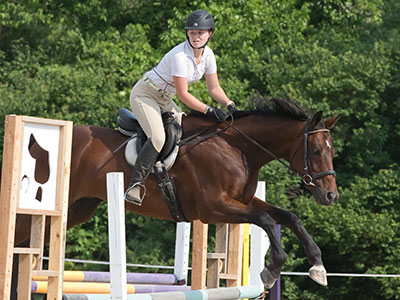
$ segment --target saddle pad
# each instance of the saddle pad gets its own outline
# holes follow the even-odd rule
[[[133,167],[135,165],[138,154],[136,150],[136,146],[137,138],[132,138],[127,144],[125,151],[125,157],[128,163],[129,164]],[[175,161],[179,151],[179,147],[177,144],[175,147],[167,157],[164,161],[164,164],[167,171],[171,169]],[[182,116],[185,114],[182,112],[183,113],[175,114],[175,119],[181,127],[182,121]]]
[[[132,138],[128,143],[125,150],[125,157],[127,161],[132,167],[135,165],[138,154],[136,150],[136,146],[137,138]],[[164,161],[164,164],[167,171],[171,169],[175,161],[179,151],[179,147],[177,144],[174,149],[167,157]]]

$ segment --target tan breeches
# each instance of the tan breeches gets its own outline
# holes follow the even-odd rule
[[[140,79],[133,88],[130,95],[130,106],[139,123],[147,136],[152,142],[155,149],[160,152],[165,142],[165,133],[161,115],[165,112],[171,111],[175,113],[181,112],[180,108],[175,103],[172,99],[164,93],[155,89],[153,86],[141,79]]]

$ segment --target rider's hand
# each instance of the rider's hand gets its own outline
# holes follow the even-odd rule
[[[221,122],[225,120],[228,117],[227,114],[220,109],[219,108],[207,106],[206,112],[205,113],[208,118],[217,122]]]
[[[235,113],[238,111],[237,107],[236,107],[234,102],[233,101],[229,101],[227,107],[227,108],[229,112],[229,114],[233,115]]]

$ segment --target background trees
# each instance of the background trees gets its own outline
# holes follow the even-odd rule
[[[271,163],[263,168],[259,178],[267,182],[267,198],[269,202],[291,210],[298,215],[321,248],[328,272],[385,273],[400,273],[400,226],[399,187],[400,98],[400,4],[397,0],[321,1],[294,0],[198,1],[145,1],[117,0],[101,1],[16,0],[0,2],[0,140],[2,146],[5,115],[10,113],[70,120],[75,123],[114,127],[119,107],[128,107],[128,96],[132,85],[174,45],[185,39],[183,25],[188,14],[195,9],[208,9],[216,19],[216,33],[209,44],[216,54],[220,81],[230,97],[236,101],[241,109],[246,109],[249,97],[256,90],[267,96],[290,97],[309,109],[324,111],[325,116],[343,115],[333,133],[336,152],[335,167],[341,194],[340,201],[330,208],[317,206],[309,195],[296,188],[298,179],[290,176],[279,164]],[[366,279],[330,278],[330,288],[322,288],[306,278],[284,276],[283,281],[283,298],[288,299],[355,299],[395,299],[400,293],[399,279]],[[128,260],[137,263],[173,264],[173,222],[153,220],[129,214],[127,220],[129,247]],[[67,257],[74,257],[106,260],[108,256],[104,214],[106,207],[102,206],[94,219],[68,232]],[[283,244],[290,257],[284,270],[303,271],[308,269],[304,253],[292,233],[283,229]],[[208,103],[212,104],[203,82],[191,87],[193,93]],[[156,225],[166,231],[161,240],[153,236]]]

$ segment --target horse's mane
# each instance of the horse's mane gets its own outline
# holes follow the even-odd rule
[[[270,115],[285,116],[291,117],[297,120],[302,120],[300,121],[308,120],[311,112],[309,110],[302,107],[296,102],[294,100],[286,99],[275,98],[275,97],[270,98],[264,97],[257,93],[250,98],[249,105],[250,113],[266,114]]]
[[[245,116],[256,114],[262,114],[280,116],[285,116],[293,118],[297,120],[304,121],[310,119],[311,111],[302,107],[296,102],[293,100],[276,98],[274,97],[270,98],[264,97],[257,93],[250,98],[248,108],[249,106],[249,111],[241,110],[234,114],[234,118],[239,118]],[[191,111],[190,115],[204,116],[200,113],[195,111]]]

